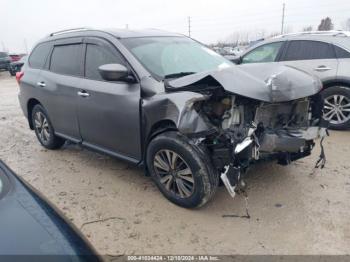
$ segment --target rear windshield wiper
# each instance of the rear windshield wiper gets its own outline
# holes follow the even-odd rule
[[[197,72],[179,72],[177,73],[169,74],[164,76],[164,79],[175,78],[176,78],[188,75],[194,74]]]

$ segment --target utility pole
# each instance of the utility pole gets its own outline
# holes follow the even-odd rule
[[[129,25],[127,23],[125,26],[126,29],[129,29]]]
[[[285,3],[283,3],[282,16],[281,32],[282,35],[284,32],[284,26],[285,12]]]
[[[188,36],[191,37],[191,18],[189,15],[188,20]]]
[[[24,45],[26,53],[27,55],[28,53],[28,48],[26,39],[24,37]]]

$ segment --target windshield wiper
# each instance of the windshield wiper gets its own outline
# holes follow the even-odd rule
[[[164,76],[164,79],[175,78],[176,78],[188,75],[194,74],[197,72],[179,72],[177,73],[169,74]]]

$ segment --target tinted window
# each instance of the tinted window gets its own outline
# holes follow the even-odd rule
[[[52,53],[50,67],[50,71],[61,74],[76,76],[81,76],[82,54],[82,44],[75,44],[73,45],[69,45],[55,46]]]
[[[335,58],[335,55],[330,45],[326,43],[315,41],[291,41],[288,46],[288,48],[284,59],[282,59],[286,61],[301,60],[326,59],[330,59]]]
[[[350,52],[347,51],[342,48],[338,47],[339,46],[334,46],[337,58],[350,58]]]
[[[92,44],[88,44],[87,47],[86,53],[85,72],[85,76],[90,79],[99,80],[103,80],[98,70],[98,67],[105,64],[124,64],[122,60],[113,50],[103,46],[94,45]]]
[[[260,46],[255,49],[251,51],[243,57],[242,62],[243,63],[257,63],[268,62],[272,62],[276,61],[276,59],[283,42],[274,42],[276,43],[272,43]]]
[[[49,43],[42,43],[35,47],[35,48],[31,54],[29,59],[29,63],[31,67],[40,69],[44,67],[45,62],[50,50],[51,46]]]

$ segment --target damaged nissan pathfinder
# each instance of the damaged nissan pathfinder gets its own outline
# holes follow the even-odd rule
[[[137,31],[125,30],[111,30],[73,29],[50,34],[35,46],[21,72],[16,74],[20,87],[19,99],[23,111],[41,144],[48,149],[58,149],[68,140],[99,152],[105,153],[144,167],[164,196],[175,204],[189,208],[201,206],[212,198],[221,180],[231,195],[244,185],[244,175],[250,166],[261,160],[273,160],[283,165],[310,155],[317,139],[323,140],[327,129],[327,122],[322,119],[323,101],[319,94],[322,88],[321,82],[313,76],[292,67],[271,65],[251,67],[249,71],[241,69],[205,46],[185,36],[154,30]],[[322,144],[321,154],[317,165],[323,167],[325,160]]]

